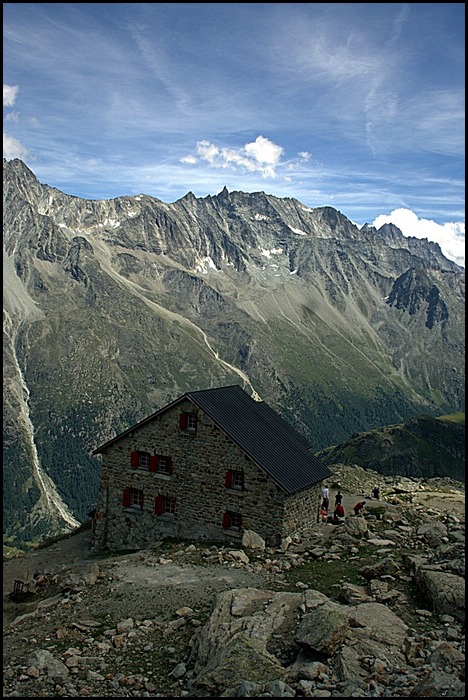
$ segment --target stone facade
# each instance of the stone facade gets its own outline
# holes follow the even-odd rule
[[[164,536],[232,542],[240,541],[243,530],[253,530],[262,536],[269,545],[277,545],[285,538],[316,521],[320,498],[320,483],[291,495],[286,494],[266,472],[258,466],[200,409],[186,399],[159,413],[130,432],[125,433],[102,450],[102,477],[94,530],[93,548],[97,550],[116,550],[145,548]],[[148,463],[143,466],[132,465],[134,452],[156,455],[170,467],[165,471],[152,471]],[[197,428],[192,432],[181,426],[180,415],[189,413]],[[235,475],[232,484],[228,472]]]

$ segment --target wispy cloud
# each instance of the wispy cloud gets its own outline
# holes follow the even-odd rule
[[[28,150],[22,145],[20,141],[3,131],[3,157],[9,160],[16,158],[24,159],[28,154]],[[7,108],[13,107],[16,101],[19,89],[19,85],[13,85],[3,84],[3,106]],[[18,114],[15,112],[10,112],[5,115],[5,121],[13,122],[18,121]]]
[[[61,3],[5,3],[4,20],[4,153],[9,157],[22,157],[40,179],[70,194],[95,199],[143,193],[171,202],[191,191],[197,196],[215,194],[223,189],[249,191],[266,190],[268,194],[297,198],[308,206],[332,205],[356,222],[370,222],[384,212],[405,209],[441,225],[464,220],[464,35],[460,20],[465,9],[459,4],[323,3],[220,3],[216,5],[191,3]]]

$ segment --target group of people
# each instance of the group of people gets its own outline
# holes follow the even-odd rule
[[[333,515],[329,514],[330,508],[330,494],[328,485],[324,485],[321,490],[322,492],[322,501],[320,511],[320,521],[324,523],[339,524],[345,522],[345,510],[342,501],[343,497],[339,489],[337,492],[334,499],[334,506]],[[363,500],[357,502],[353,507],[354,515],[359,516],[357,515],[363,514],[367,501]],[[380,496],[378,487],[375,487],[372,493],[374,498],[379,499]]]
[[[333,515],[329,515],[330,502],[329,497],[329,488],[325,484],[322,488],[322,501],[320,513],[321,521],[326,523],[337,524],[343,523],[345,520],[345,511],[342,502],[342,495],[339,489],[335,497]]]

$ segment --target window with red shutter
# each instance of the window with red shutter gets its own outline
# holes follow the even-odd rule
[[[225,488],[233,489],[239,491],[244,491],[244,472],[236,470],[229,470],[225,476]]]
[[[172,496],[158,495],[155,499],[155,513],[158,515],[169,515],[174,516],[176,511],[176,498]]]
[[[158,495],[155,499],[155,513],[159,516],[162,512],[163,508],[163,500],[162,496]]]
[[[155,455],[151,455],[150,458],[149,469],[152,473],[158,471],[158,457]]]
[[[137,510],[143,510],[143,492],[141,489],[137,489],[128,487],[123,490],[123,505],[125,508],[129,508]]]
[[[172,465],[172,459],[170,456],[162,455],[154,455],[156,462],[156,468],[150,470],[159,472],[158,473],[167,475],[171,474],[173,470]]]
[[[223,525],[224,529],[231,529],[240,530],[242,526],[242,516],[240,513],[231,511],[225,511],[223,518]]]
[[[181,414],[180,413],[179,421],[179,425],[180,429],[187,433],[195,434],[197,429],[197,415],[194,413],[190,413],[186,412]]]
[[[142,469],[146,469],[146,470],[150,469],[150,459],[151,457],[149,453],[144,451],[131,451],[131,464],[132,468],[137,469],[137,468]]]

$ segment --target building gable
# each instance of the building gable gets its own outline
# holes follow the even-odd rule
[[[238,384],[219,388],[188,392],[95,450],[93,454],[100,454],[116,442],[129,435],[167,411],[188,400],[206,414],[244,453],[273,479],[287,495],[310,487],[331,476],[330,470],[315,457],[310,450],[307,441],[271,408],[265,402],[253,400]],[[181,412],[180,422],[185,420],[185,412]]]

